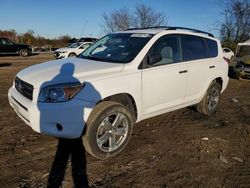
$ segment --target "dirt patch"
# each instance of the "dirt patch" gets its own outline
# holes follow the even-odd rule
[[[91,187],[249,187],[250,183],[250,82],[241,81],[230,79],[229,86],[221,97],[219,107],[215,114],[210,117],[204,116],[189,108],[182,109],[140,122],[135,126],[131,140],[123,152],[117,156],[103,161],[97,160],[86,153],[80,141],[59,141],[54,138],[37,134],[21,121],[10,107],[7,98],[7,92],[13,81],[15,74],[22,69],[28,66],[54,59],[51,53],[23,58],[18,56],[10,57],[0,57],[0,64],[10,63],[12,66],[1,67],[0,74],[0,187],[44,187],[48,185],[52,187],[62,183],[63,187],[83,187],[87,184]]]

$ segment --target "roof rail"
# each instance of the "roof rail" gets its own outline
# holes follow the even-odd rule
[[[214,37],[214,35],[210,33],[203,31],[195,29],[183,27],[179,27],[165,26],[156,26],[154,27],[137,28],[130,28],[126,30],[131,30],[146,29],[158,29],[173,30],[187,30],[197,33],[202,33],[207,35],[211,37]]]

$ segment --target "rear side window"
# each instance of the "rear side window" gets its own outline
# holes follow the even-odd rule
[[[213,40],[207,39],[206,40],[208,48],[208,56],[209,58],[216,57],[218,54],[218,49],[217,42]],[[230,52],[229,48],[228,50],[227,48],[228,52]]]
[[[189,35],[185,35],[181,36],[181,37],[182,55],[183,61],[187,61],[199,59],[206,58],[208,54],[207,53],[207,49],[205,41],[202,37],[193,36]]]

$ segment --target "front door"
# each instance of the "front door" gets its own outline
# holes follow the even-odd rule
[[[162,58],[158,62],[154,62],[153,65],[149,65],[148,67],[143,69],[142,74],[142,103],[144,111],[143,112],[144,116],[149,117],[166,112],[169,108],[173,108],[185,102],[184,101],[187,83],[188,75],[188,69],[186,63],[181,63],[180,44],[180,40],[178,35],[169,35],[159,38],[150,50],[148,56],[148,57],[155,56],[159,56]],[[150,60],[148,60],[148,64],[150,64]]]

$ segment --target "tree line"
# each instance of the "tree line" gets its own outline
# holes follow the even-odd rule
[[[17,34],[17,32],[13,29],[11,30],[0,30],[0,36],[3,37],[9,38],[11,40],[17,43],[22,43],[30,45],[33,47],[40,47],[53,48],[57,48],[65,46],[67,46],[68,42],[71,38],[70,36],[66,35],[61,36],[57,38],[51,39],[47,38],[37,35],[34,34],[36,33],[32,30],[29,30],[26,32],[22,34]]]

